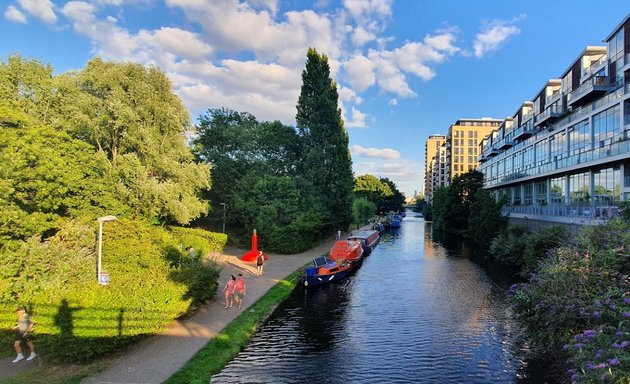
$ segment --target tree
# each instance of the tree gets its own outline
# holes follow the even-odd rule
[[[364,198],[375,204],[376,208],[378,212],[384,212],[388,211],[386,208],[386,198],[393,196],[393,192],[389,184],[383,182],[374,176],[367,174],[359,176],[354,179],[354,191],[355,197],[359,197]]]
[[[333,229],[347,229],[352,220],[352,197],[353,185],[352,163],[348,146],[349,139],[344,127],[338,102],[337,84],[331,80],[327,55],[319,55],[315,49],[309,48],[307,55],[306,66],[302,74],[302,85],[297,107],[296,119],[298,131],[302,140],[302,161],[299,168],[299,173],[313,184],[315,194],[320,197],[327,212],[329,225]]]
[[[394,211],[398,212],[403,210],[403,205],[405,200],[405,196],[398,190],[396,184],[388,178],[380,178],[380,180],[383,184],[388,185],[393,194],[386,196],[383,209],[385,211]]]
[[[376,205],[367,199],[365,198],[358,198],[353,201],[353,213],[354,221],[358,230],[362,224],[363,225],[366,224],[370,218],[376,214]]]
[[[174,94],[170,81],[162,71],[153,67],[146,68],[139,64],[106,62],[97,58],[90,61],[84,70],[66,75],[66,86],[69,90],[73,86],[80,91],[68,91],[63,104],[71,124],[71,134],[93,145],[96,150],[105,157],[111,166],[112,177],[118,180],[119,194],[134,207],[134,216],[148,217],[162,221],[186,224],[207,211],[207,202],[199,198],[201,191],[210,188],[210,170],[207,165],[195,163],[191,152],[185,141],[191,126],[188,113],[178,97]]]
[[[468,220],[468,228],[466,232],[466,236],[472,239],[480,245],[489,245],[491,241],[501,230],[507,226],[508,222],[507,218],[501,214],[501,209],[508,199],[504,198],[497,202],[494,196],[482,189],[478,189],[475,195],[475,199],[470,206],[470,212]]]

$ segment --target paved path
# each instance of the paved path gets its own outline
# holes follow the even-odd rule
[[[329,251],[335,240],[330,240],[308,251],[293,255],[283,255],[269,254],[269,259],[262,277],[256,277],[256,268],[254,263],[244,263],[238,258],[245,252],[226,248],[223,262],[224,266],[221,272],[219,293],[217,295],[218,301],[213,300],[206,304],[190,319],[174,322],[163,334],[149,338],[131,347],[113,364],[97,376],[83,380],[81,384],[132,384],[161,383],[177,371],[241,312],[234,307],[226,310],[220,292],[230,274],[243,273],[248,287],[242,311],[255,302],[279,281],[314,258]]]

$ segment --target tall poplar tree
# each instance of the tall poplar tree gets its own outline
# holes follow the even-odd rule
[[[303,83],[298,101],[296,120],[298,131],[302,138],[302,160],[299,172],[314,185],[314,195],[320,197],[327,211],[332,230],[347,229],[352,221],[352,202],[353,184],[352,163],[348,145],[349,139],[344,127],[338,102],[338,92],[336,83],[330,78],[330,69],[327,56],[319,53],[313,48],[308,49],[306,66],[302,74]]]

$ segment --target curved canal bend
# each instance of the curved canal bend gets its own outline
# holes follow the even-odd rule
[[[430,226],[420,218],[407,216],[399,233],[385,234],[381,242],[354,275],[334,285],[296,290],[290,298],[280,306],[239,355],[212,379],[212,383],[315,383],[517,383],[540,382],[540,378],[532,378],[523,359],[527,348],[517,339],[518,327],[509,317],[505,295],[508,282],[490,278],[483,268],[457,252],[449,251],[431,240]]]

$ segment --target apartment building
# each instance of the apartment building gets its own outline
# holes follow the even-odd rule
[[[424,193],[426,201],[430,201],[432,197],[433,187],[433,174],[434,160],[439,147],[443,145],[446,139],[446,135],[434,134],[429,136],[425,143],[425,178]]]
[[[431,194],[430,198],[425,199],[428,201],[432,201],[432,197],[435,192],[437,188],[442,187],[448,185],[448,170],[446,166],[446,147],[445,142],[437,148],[435,156],[432,161],[431,168]]]
[[[618,215],[619,202],[630,200],[630,14],[604,40],[605,46],[587,46],[557,79],[548,80],[532,100],[524,102],[512,116],[506,120],[496,132],[485,137],[480,144],[479,168],[484,174],[484,187],[494,192],[497,198],[506,197],[508,202],[504,212],[514,217],[579,224],[602,220]]]
[[[479,142],[485,137],[498,129],[504,121],[503,119],[483,118],[479,119],[459,119],[453,124],[449,128],[446,138],[446,162],[445,166],[448,170],[447,175],[447,184],[448,186],[454,177],[468,172],[478,167],[479,163]]]

